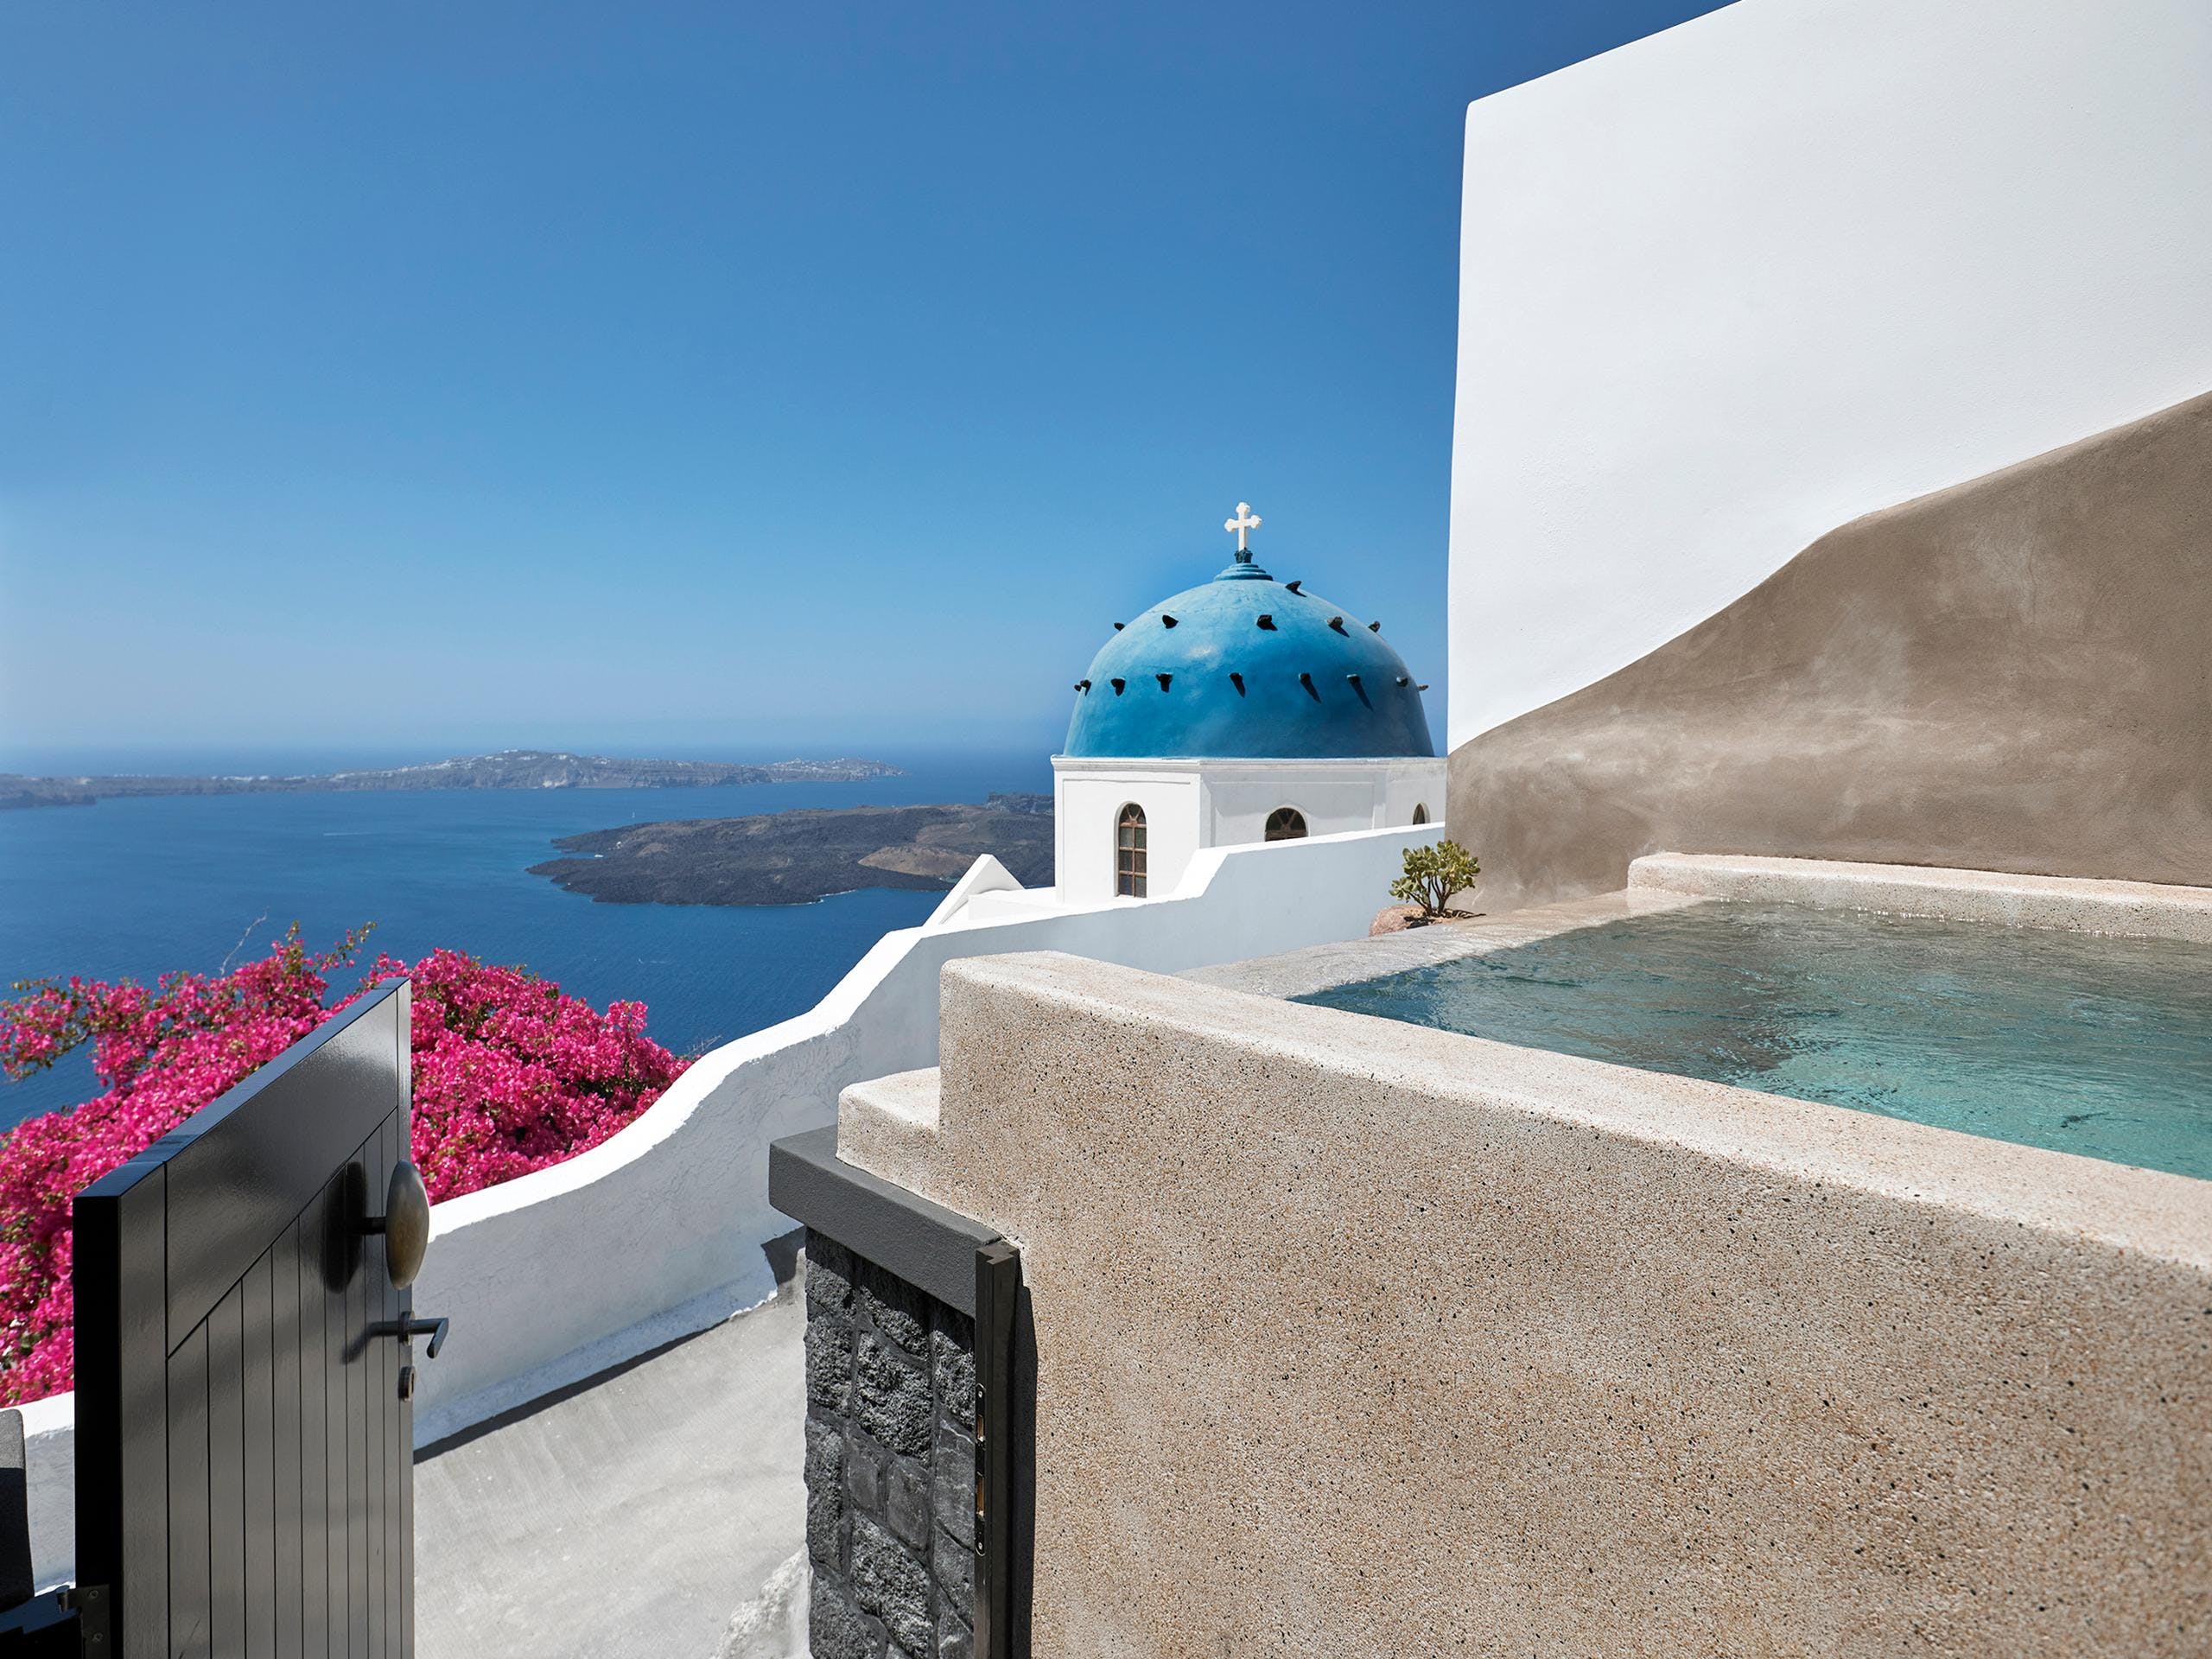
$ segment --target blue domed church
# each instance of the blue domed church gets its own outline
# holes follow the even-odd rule
[[[1162,896],[1173,891],[1195,855],[1206,848],[1427,823],[1442,806],[1446,764],[1434,753],[1419,683],[1375,623],[1292,581],[1279,582],[1255,561],[1249,537],[1261,519],[1243,502],[1224,527],[1238,538],[1234,560],[1210,581],[1166,598],[1115,630],[1077,682],[1065,753],[1055,756],[1057,895],[1061,905]]]

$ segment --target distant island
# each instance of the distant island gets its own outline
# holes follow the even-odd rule
[[[553,843],[572,855],[536,865],[531,871],[600,902],[740,906],[797,904],[861,887],[939,890],[950,887],[980,854],[994,855],[1025,887],[1049,884],[1053,872],[1052,799],[1050,795],[994,793],[983,804],[799,810],[734,818],[659,822],[562,837]]]
[[[798,782],[844,782],[902,775],[902,769],[885,763],[854,758],[751,764],[619,759],[532,750],[515,750],[416,766],[289,776],[178,777],[140,775],[41,777],[0,773],[0,810],[91,804],[100,799],[138,797],[348,791],[600,789],[662,788]]]

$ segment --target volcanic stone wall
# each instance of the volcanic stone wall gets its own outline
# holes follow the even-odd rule
[[[808,1548],[812,1567],[811,1650],[817,1659],[969,1659],[972,1648],[976,1378],[973,1320],[814,1230],[808,1233],[805,1462]]]

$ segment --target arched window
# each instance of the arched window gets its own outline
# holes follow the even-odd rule
[[[1302,815],[1296,808],[1286,806],[1276,809],[1269,816],[1265,823],[1264,839],[1268,842],[1303,838],[1307,835],[1307,825]]]
[[[1125,804],[1117,816],[1116,835],[1116,893],[1118,896],[1147,897],[1147,819],[1141,807],[1133,803]]]
[[[1427,824],[1430,821],[1428,810],[1424,803],[1417,803],[1412,817],[1412,823],[1416,826]]]

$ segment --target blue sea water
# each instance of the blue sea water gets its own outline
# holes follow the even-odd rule
[[[680,1054],[694,1054],[810,1008],[885,931],[919,924],[939,900],[937,893],[865,889],[800,906],[741,907],[601,905],[525,872],[556,853],[555,837],[636,822],[738,816],[797,808],[979,800],[993,790],[1050,790],[1049,760],[1033,752],[880,757],[908,768],[907,775],[860,782],[622,791],[480,791],[160,798],[0,812],[0,983],[41,976],[153,977],[175,969],[209,970],[259,952],[294,919],[315,947],[366,921],[377,923],[362,960],[381,950],[410,960],[442,944],[498,963],[522,963],[599,1007],[618,998],[645,1002],[650,1034]],[[81,1057],[0,1091],[0,1126],[94,1093],[88,1062]]]

